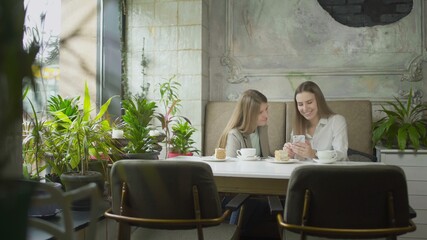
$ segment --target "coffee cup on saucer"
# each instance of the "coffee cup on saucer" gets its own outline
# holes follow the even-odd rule
[[[321,150],[317,151],[317,157],[316,162],[323,163],[328,163],[335,162],[337,159],[337,152],[334,150]]]
[[[236,150],[237,156],[239,158],[247,159],[248,158],[254,158],[256,155],[256,149],[254,148],[241,148],[243,149]]]

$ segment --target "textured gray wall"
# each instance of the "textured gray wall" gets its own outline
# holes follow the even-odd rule
[[[389,100],[400,91],[413,87],[425,89],[425,77],[417,73],[425,63],[426,55],[426,48],[424,16],[426,12],[426,5],[419,0],[414,1],[413,11],[407,16],[394,23],[370,27],[348,27],[334,20],[329,13],[322,8],[317,1],[279,0],[260,1],[252,0],[210,0],[210,100],[234,100],[244,89],[255,88],[263,92],[273,101],[292,99],[294,90],[300,82],[310,80],[318,82],[328,99],[367,99],[377,102]]]

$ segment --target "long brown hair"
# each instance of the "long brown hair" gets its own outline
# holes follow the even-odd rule
[[[296,112],[294,120],[293,129],[293,134],[300,134],[305,135],[308,124],[308,120],[304,118],[301,114],[298,109],[298,104],[296,100],[297,94],[304,92],[309,92],[314,94],[316,100],[318,111],[320,118],[328,117],[331,115],[335,114],[329,107],[326,102],[325,98],[319,86],[315,83],[311,81],[307,81],[300,84],[295,91],[294,98],[295,110]]]
[[[235,107],[232,115],[220,137],[218,147],[225,148],[229,131],[236,128],[244,134],[249,134],[254,132],[257,127],[258,118],[260,109],[262,103],[267,103],[267,99],[265,95],[256,90],[250,89],[244,92],[237,103]]]

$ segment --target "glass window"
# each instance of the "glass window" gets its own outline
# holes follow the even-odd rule
[[[58,94],[58,85],[60,80],[59,57],[59,41],[61,13],[61,0],[25,0],[24,5],[26,10],[25,23],[25,28],[23,42],[24,46],[27,50],[31,44],[37,44],[40,48],[32,67],[34,72],[36,87],[35,92],[31,89],[26,96],[33,102],[37,112],[42,111],[49,96]],[[24,110],[31,113],[31,109],[28,100],[24,100]],[[35,95],[38,96],[36,100]]]

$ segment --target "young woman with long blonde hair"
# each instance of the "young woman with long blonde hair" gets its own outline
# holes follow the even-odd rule
[[[232,157],[236,157],[237,155],[236,151],[242,148],[255,148],[257,156],[268,157],[270,153],[268,138],[268,130],[267,126],[268,116],[268,105],[267,98],[260,92],[256,90],[250,89],[245,91],[239,99],[231,117],[222,134],[219,140],[218,146],[221,148],[225,148],[227,156]]]

